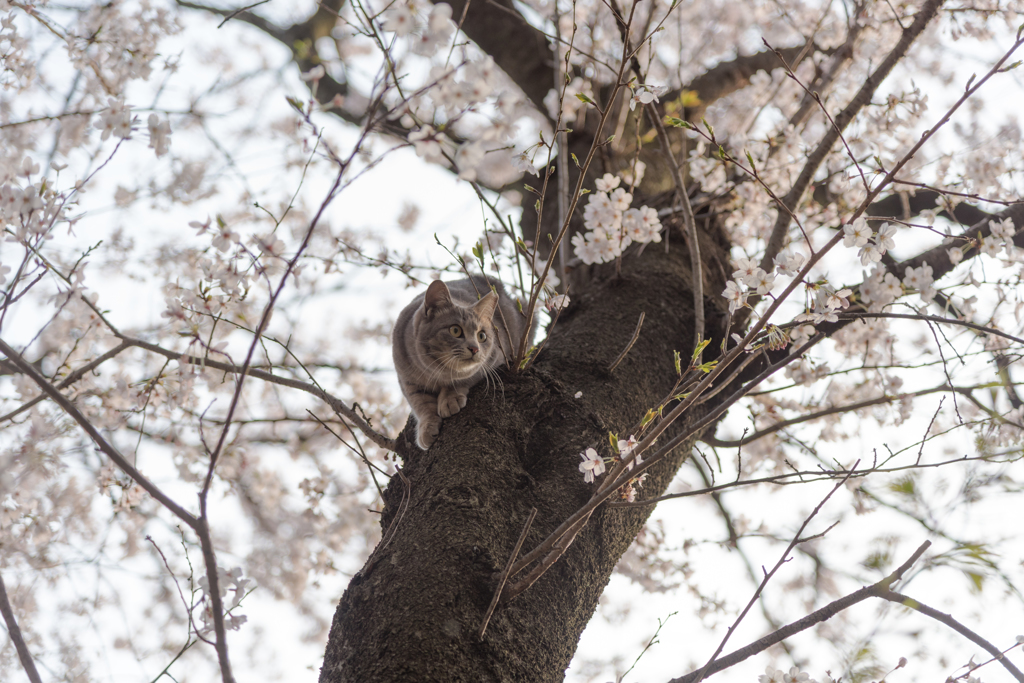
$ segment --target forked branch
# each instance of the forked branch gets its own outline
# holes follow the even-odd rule
[[[790,637],[827,620],[839,613],[871,597],[881,597],[884,592],[888,592],[891,585],[903,578],[904,574],[914,565],[931,545],[931,541],[925,541],[906,561],[890,574],[878,582],[847,595],[804,617],[783,627],[753,643],[722,657],[716,658],[706,666],[705,676],[720,672],[764,651]],[[696,683],[702,671],[695,671],[672,680],[668,683]]]

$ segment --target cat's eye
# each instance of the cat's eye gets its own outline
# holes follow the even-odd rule
[[[479,341],[482,342],[486,341],[487,337],[487,335],[484,331],[480,331],[477,336]]]
[[[455,337],[459,337],[462,336],[462,330],[458,325],[454,325],[449,328],[449,332]]]

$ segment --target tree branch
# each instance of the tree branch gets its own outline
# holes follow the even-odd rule
[[[949,244],[943,244],[921,253],[916,256],[895,264],[890,268],[891,272],[898,268],[916,268],[926,264],[932,267],[934,280],[937,280],[955,267],[951,261],[948,254]],[[964,259],[972,258],[981,254],[980,245],[975,242],[980,237],[986,237],[991,236],[990,219],[986,217],[965,230],[956,237],[956,241],[967,244],[966,248],[962,249]],[[1024,224],[1024,205],[1017,204],[990,218],[994,220],[1010,218],[1019,230]],[[1019,232],[1014,238],[1014,243],[1018,246],[1024,246],[1024,232]]]
[[[747,604],[728,629],[720,644],[708,662],[697,673],[694,683],[700,683],[709,673],[711,667],[729,639],[749,611],[758,600],[770,580],[787,561],[790,553],[797,544],[807,540],[801,538],[803,531],[837,490],[844,485],[851,475],[847,474],[844,478],[835,485],[831,490],[818,504],[805,519],[796,532],[785,550],[771,570],[767,572]]]
[[[5,586],[0,575],[0,610],[23,667],[31,683],[41,683],[41,679],[30,652],[25,642],[9,601]]]
[[[683,97],[689,92],[695,93],[698,99],[697,103],[681,112],[679,117],[692,122],[700,121],[709,105],[749,85],[751,76],[761,69],[770,74],[773,69],[780,67],[779,56],[795,65],[800,63],[801,58],[815,50],[807,45],[801,45],[774,50],[766,50],[719,63],[691,81],[681,89],[671,91],[660,97],[663,102],[670,103]]]
[[[374,430],[365,419],[339,399],[328,393],[314,383],[309,383],[294,379],[275,375],[266,370],[250,368],[245,372],[248,376],[283,386],[302,390],[319,398],[329,405],[331,409],[351,422],[376,444],[382,448],[397,453],[396,440],[387,437]],[[236,374],[242,373],[243,368],[233,364],[173,351],[148,342],[123,335],[118,335],[123,342],[145,349],[169,359],[202,367],[207,367]]]
[[[131,344],[122,341],[122,343],[91,361],[68,374],[56,387],[59,391],[77,382],[89,372],[108,360],[118,355],[125,349],[130,348]],[[40,395],[28,401],[9,413],[0,417],[0,423],[13,418],[37,404],[46,398],[45,393]]]
[[[980,646],[990,653],[1017,681],[1024,683],[1024,673],[1005,657],[1000,649],[956,620],[950,614],[942,613],[912,598],[890,590],[886,586],[877,596],[926,615],[946,625]]]
[[[465,16],[460,28],[479,48],[493,58],[495,63],[522,91],[538,111],[547,116],[547,109],[543,102],[554,81],[554,67],[552,61],[552,50],[545,35],[526,21],[510,0],[432,0],[437,4],[443,3],[451,5],[454,17]]]
[[[100,449],[123,471],[165,507],[195,531],[199,521],[180,506],[143,475],[115,448],[105,439],[80,410],[43,376],[40,372],[4,341],[0,338],[0,351],[25,374],[29,376],[42,390],[48,396],[82,427]]]
[[[912,25],[904,32],[897,44],[875,71],[868,76],[865,83],[835,120],[808,159],[789,192],[785,195],[760,265],[762,269],[771,271],[773,260],[782,249],[791,220],[790,211],[795,210],[818,169],[844,131],[864,106],[868,104],[874,93],[898,62],[903,59],[912,44],[936,15],[943,0],[928,0],[918,12]]]
[[[844,610],[871,597],[880,597],[892,584],[900,579],[931,545],[930,541],[925,541],[911,556],[908,560],[882,580],[839,599],[745,647],[712,661],[706,668],[704,675],[710,675],[731,667],[802,631],[827,620]],[[695,683],[699,678],[701,671],[695,671],[678,678],[673,679],[668,683]]]

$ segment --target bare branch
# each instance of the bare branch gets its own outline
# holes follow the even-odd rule
[[[5,586],[0,575],[0,613],[3,617],[10,636],[14,644],[20,660],[31,683],[41,683],[41,679],[30,652],[25,642],[9,601]]]
[[[502,597],[502,592],[508,578],[510,570],[520,551],[538,511],[535,506],[531,511],[506,565],[499,579],[498,584],[493,597],[480,627],[479,636],[481,639],[484,637],[489,621],[494,610]]]
[[[759,599],[762,592],[770,580],[787,561],[790,553],[797,544],[809,539],[801,538],[803,531],[836,491],[846,483],[850,476],[849,474],[838,482],[805,519],[799,528],[773,568],[766,574],[749,601],[730,627],[716,650],[705,666],[699,671],[693,681],[698,683],[708,675],[711,667],[731,636],[749,611]]]
[[[645,312],[641,312],[634,332],[630,340],[626,346],[616,359],[612,362],[608,368],[608,373],[613,372],[626,356],[639,337],[645,316]]]
[[[956,620],[950,615],[939,611],[916,600],[886,588],[877,596],[926,615],[944,624],[985,649],[1018,681],[1024,683],[1024,673],[1005,657],[1000,649]]]
[[[743,648],[710,662],[702,673],[706,676],[722,671],[766,650],[788,638],[817,624],[826,621],[840,612],[871,597],[881,597],[881,593],[888,590],[891,585],[900,579],[931,545],[931,541],[925,541],[912,555],[908,560],[882,580],[839,599]],[[668,683],[697,683],[702,672],[696,671],[672,680]]]
[[[965,327],[982,333],[1001,337],[1015,342],[1024,345],[1024,339],[1009,334],[997,329],[963,320],[923,314],[902,314],[881,312],[877,313],[871,312],[843,312],[836,315],[841,319],[884,318],[920,320]]]

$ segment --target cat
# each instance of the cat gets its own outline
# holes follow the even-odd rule
[[[416,443],[422,449],[427,450],[437,438],[442,420],[459,412],[466,404],[469,389],[494,371],[501,363],[512,362],[527,328],[527,319],[497,280],[481,275],[474,275],[470,278],[445,283],[436,279],[399,314],[392,333],[393,358],[400,385],[416,419]]]

